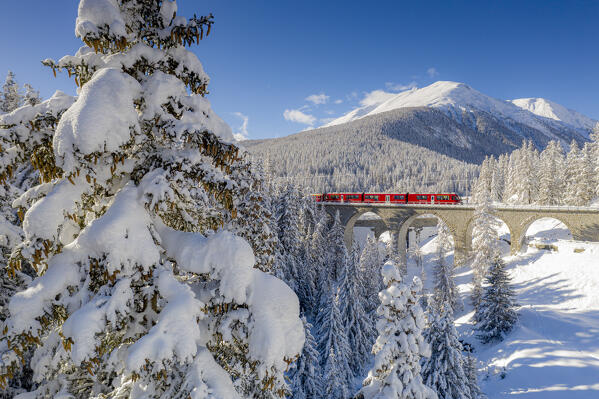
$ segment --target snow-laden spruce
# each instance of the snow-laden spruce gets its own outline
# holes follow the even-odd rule
[[[434,301],[429,310],[429,326],[424,335],[426,340],[431,346],[431,354],[429,358],[425,358],[422,365],[422,377],[425,383],[435,391],[440,399],[472,399],[468,383],[468,377],[464,370],[464,360],[462,354],[462,348],[454,322],[453,311],[448,303]]]
[[[492,207],[487,199],[476,206],[474,217],[473,234],[473,241],[472,243],[474,258],[471,265],[473,272],[473,287],[471,293],[471,301],[475,310],[474,319],[478,320],[479,316],[478,311],[482,296],[483,282],[485,275],[495,259],[499,254],[498,238],[497,227],[498,223],[496,219],[492,214]]]
[[[396,265],[392,262],[386,262],[381,271],[386,288],[379,293],[381,304],[376,312],[380,318],[377,322],[377,328],[379,335],[373,347],[373,351],[375,355],[374,364],[363,384],[358,396],[365,399],[428,399],[437,398],[436,394],[423,383],[420,373],[420,365],[421,357],[430,357],[430,348],[421,334],[425,324],[423,312],[417,300],[423,285],[416,276],[411,285],[401,284],[401,275]]]
[[[36,275],[36,271],[26,262],[20,270],[10,264],[11,255],[16,246],[21,243],[24,237],[21,221],[24,215],[24,206],[19,204],[27,200],[26,192],[40,181],[47,182],[52,178],[54,171],[50,168],[39,168],[44,158],[53,156],[46,143],[51,142],[60,115],[74,102],[74,98],[57,91],[50,99],[34,106],[28,104],[0,117],[0,143],[3,150],[0,156],[0,249],[1,253],[0,264],[0,321],[4,321],[8,316],[8,302],[14,293],[25,288],[26,284]],[[2,397],[11,398],[32,385],[30,363],[32,351],[28,351],[22,355],[24,362],[21,368],[15,371],[7,383]],[[0,354],[8,349],[3,347]],[[37,199],[34,195],[30,198]]]
[[[339,399],[347,398],[351,393],[351,387],[353,380],[353,373],[349,363],[352,348],[349,345],[347,334],[344,321],[342,317],[340,301],[340,293],[336,286],[323,295],[324,302],[320,310],[322,317],[319,321],[319,336],[318,351],[321,356],[321,367],[323,375],[322,389],[324,398]]]
[[[321,395],[321,376],[319,372],[319,354],[316,348],[317,344],[311,332],[312,326],[302,315],[306,340],[301,354],[293,369],[290,370],[289,377],[291,382],[290,386],[292,394],[291,398],[296,399],[314,399]]]
[[[435,284],[433,294],[433,298],[436,303],[443,303],[450,307],[451,311],[454,312],[459,309],[462,305],[459,298],[459,294],[454,279],[454,266],[447,261],[446,256],[447,252],[452,246],[450,239],[451,234],[446,224],[440,221],[438,223],[437,248],[437,252],[436,263],[433,271]]]
[[[506,334],[511,331],[518,318],[516,310],[515,294],[510,285],[511,281],[504,261],[498,255],[494,260],[489,269],[485,282],[484,294],[479,307],[476,329],[479,333],[478,338],[484,343],[503,340]]]
[[[366,302],[365,291],[363,283],[364,276],[358,269],[357,264],[359,260],[357,253],[357,247],[355,244],[352,249],[352,256],[348,259],[340,276],[339,288],[341,305],[341,312],[344,323],[349,345],[351,349],[348,360],[350,366],[355,376],[361,376],[364,368],[370,359],[370,353],[375,335],[373,325],[373,318],[366,311]]]
[[[24,352],[34,349],[32,364],[36,389],[22,398],[68,397],[191,398],[283,397],[288,391],[282,374],[301,351],[304,338],[297,297],[283,282],[255,268],[255,259],[249,243],[225,229],[240,230],[233,223],[243,191],[252,185],[251,169],[240,167],[242,154],[232,143],[231,129],[213,112],[204,96],[208,79],[197,57],[184,47],[198,42],[210,29],[212,17],[186,18],[177,15],[175,1],[80,1],[76,33],[86,44],[75,55],[44,63],[55,69],[66,69],[79,87],[77,100],[61,115],[53,136],[40,143],[34,165],[43,180],[25,193],[15,204],[25,211],[23,225],[25,239],[13,253],[9,269],[13,273],[29,263],[39,274],[26,289],[14,295],[9,304],[10,315],[3,327],[9,351],[2,355],[2,384],[20,366]],[[15,147],[27,139],[17,136],[9,138]]]

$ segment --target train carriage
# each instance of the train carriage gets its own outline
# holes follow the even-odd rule
[[[379,203],[402,204],[448,204],[446,205],[458,204],[462,202],[458,194],[452,193],[362,193],[324,193],[322,194],[311,194],[316,202],[361,203]]]

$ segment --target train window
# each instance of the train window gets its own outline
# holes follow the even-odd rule
[[[448,195],[436,195],[436,200],[450,200],[450,196]]]
[[[329,199],[336,200],[336,199],[340,199],[340,196],[336,194],[331,194],[330,196],[329,194]]]
[[[428,196],[426,195],[417,195],[416,198],[418,200],[427,200],[428,198]]]
[[[453,198],[454,201],[459,201],[460,200],[458,196],[456,195],[454,195]]]
[[[404,195],[394,195],[393,198],[393,200],[403,200],[405,199]]]
[[[365,199],[370,200],[378,200],[378,195],[365,195]]]
[[[346,195],[346,199],[360,199],[360,195],[358,194],[348,194],[350,195]]]

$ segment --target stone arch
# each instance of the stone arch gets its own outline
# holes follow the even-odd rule
[[[469,253],[473,252],[472,251],[473,230],[474,226],[475,216],[472,216],[468,221],[466,227],[464,240],[465,250]],[[511,252],[513,252],[514,244],[515,240],[517,240],[517,229],[509,223],[509,219],[502,218],[502,217],[496,214],[493,214],[494,217],[501,222],[506,225],[510,236],[510,244]]]
[[[379,212],[379,210],[375,208],[370,209],[368,208],[357,208],[349,207],[344,209],[349,209],[355,211],[349,217],[345,218],[341,218],[341,221],[344,225],[344,239],[346,246],[348,250],[352,247],[354,235],[353,231],[356,221],[363,215],[370,212],[375,214],[384,221],[385,219]],[[330,216],[334,218],[334,214],[329,213]],[[340,209],[336,208],[335,212]]]
[[[521,251],[523,244],[526,237],[526,233],[533,223],[543,219],[553,219],[558,221],[562,223],[568,230],[573,238],[573,230],[570,226],[570,222],[568,224],[566,215],[558,215],[552,214],[550,215],[535,215],[525,218],[522,222],[519,227],[520,232],[517,243],[517,251]]]
[[[457,230],[453,223],[445,218],[442,214],[431,209],[422,212],[418,212],[410,216],[404,220],[401,224],[398,232],[397,241],[397,250],[402,261],[406,262],[406,258],[407,244],[406,246],[408,232],[409,228],[416,218],[421,217],[421,216],[430,215],[437,217],[440,221],[447,225],[454,241],[454,246],[457,246],[458,238]]]

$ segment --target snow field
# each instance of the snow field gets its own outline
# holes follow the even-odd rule
[[[471,319],[473,312],[469,299],[472,275],[468,266],[456,269],[456,281],[465,309],[456,313],[456,323],[461,338],[475,347],[475,355],[479,361],[479,381],[482,389],[490,399],[511,398],[563,398],[590,399],[599,397],[599,243],[574,242],[564,225],[553,219],[544,219],[534,223],[528,230],[529,243],[541,242],[554,244],[558,251],[552,251],[528,247],[519,254],[510,257],[508,244],[504,241],[501,246],[517,296],[519,319],[514,329],[502,343],[483,345],[477,340]],[[425,273],[425,291],[431,292],[433,284],[432,273],[436,248],[436,228],[424,228],[421,240]],[[421,271],[416,269],[413,259],[408,262],[410,275],[420,275]],[[505,226],[499,229],[500,238],[509,239]]]

